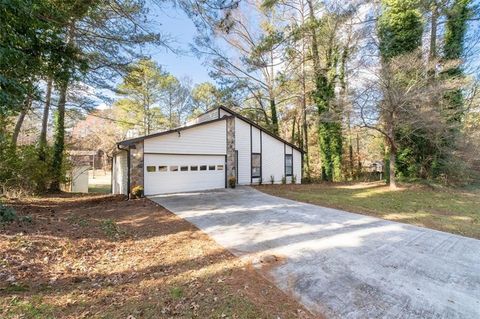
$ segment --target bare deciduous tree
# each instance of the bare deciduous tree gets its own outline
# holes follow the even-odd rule
[[[453,89],[459,85],[459,81],[447,80],[439,80],[432,82],[428,76],[428,69],[424,68],[424,62],[420,54],[416,51],[408,54],[401,55],[383,63],[382,67],[372,72],[365,82],[362,91],[358,92],[356,102],[363,127],[375,130],[383,135],[389,152],[390,188],[396,188],[396,167],[399,138],[412,138],[419,134],[427,136],[430,142],[440,149],[444,146],[444,141],[452,134],[451,126],[442,115],[437,103],[431,101],[439,101],[446,90]],[[410,134],[397,134],[403,130],[408,130]]]

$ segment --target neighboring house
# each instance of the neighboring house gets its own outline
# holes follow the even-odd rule
[[[109,169],[110,164],[107,156],[105,152],[101,150],[68,150],[67,153],[69,155],[69,159],[74,166],[88,165],[91,169]]]
[[[364,166],[366,171],[369,172],[382,172],[384,171],[383,166],[384,168],[384,162],[380,160],[375,160],[377,161],[365,161]]]
[[[186,126],[167,131],[127,140],[117,143],[118,152],[114,155],[112,173],[112,193],[125,194],[135,186],[143,186],[145,195],[149,195],[221,188],[227,188],[229,177],[236,177],[237,184],[244,185],[263,183],[271,183],[272,177],[275,183],[281,183],[284,176],[289,184],[294,180],[300,184],[302,176],[302,150],[288,142],[270,133],[252,121],[233,111],[224,107],[218,107],[189,122]]]

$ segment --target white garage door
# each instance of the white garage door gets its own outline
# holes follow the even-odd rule
[[[220,188],[225,188],[225,156],[211,155],[175,155],[153,154],[145,154],[144,161],[144,190],[146,195],[150,195],[179,192],[193,191]]]

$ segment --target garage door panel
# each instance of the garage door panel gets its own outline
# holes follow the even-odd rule
[[[193,191],[220,188],[225,188],[225,157],[222,155],[209,156],[211,155],[178,155],[156,154],[145,154],[144,167],[144,172],[145,194],[150,195],[179,192]],[[187,171],[182,171],[182,167],[186,167]]]

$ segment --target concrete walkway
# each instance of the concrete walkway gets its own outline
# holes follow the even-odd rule
[[[236,189],[158,196],[150,198],[201,228],[223,246],[237,255],[261,252],[286,257],[285,262],[269,270],[269,274],[277,286],[288,293],[292,294],[312,312],[324,315],[329,318],[480,318],[480,241],[451,234],[298,202],[271,196],[247,187],[241,187]]]

